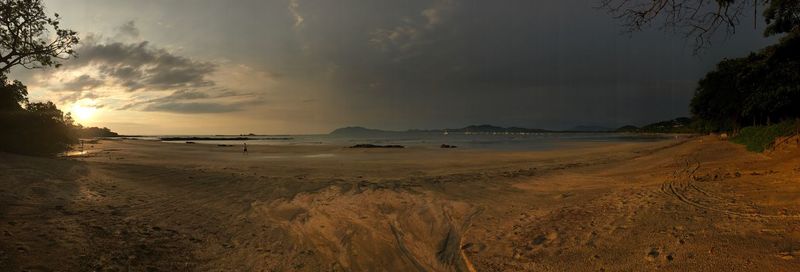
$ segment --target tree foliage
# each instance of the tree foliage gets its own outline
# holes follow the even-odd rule
[[[770,4],[764,12],[765,19],[768,25],[765,31],[766,36],[784,33],[797,32],[800,25],[800,3],[796,0],[770,0]]]
[[[27,88],[19,81],[8,82],[7,78],[2,74],[0,74],[0,81],[3,84],[0,84],[0,112],[22,110],[21,104],[22,105],[28,102],[27,97]]]
[[[53,18],[46,16],[41,0],[0,0],[0,127],[4,128],[0,136],[0,151],[34,155],[51,155],[65,151],[77,142],[77,133],[70,114],[64,114],[52,101],[32,103],[28,101],[28,89],[21,81],[9,81],[6,76],[14,66],[20,66],[31,69],[58,66],[60,61],[76,56],[74,49],[79,40],[75,31],[60,27],[60,17],[56,13]]]
[[[4,76],[0,76],[0,91],[4,95],[0,95],[0,105],[4,105],[0,112],[0,127],[4,128],[0,136],[0,151],[34,155],[52,155],[69,149],[70,145],[75,144],[77,140],[71,116],[62,112],[51,102],[27,103],[27,87],[18,81],[9,82]],[[20,103],[24,103],[25,107],[21,107]]]
[[[698,118],[706,121],[705,126],[710,130],[736,130],[741,127],[749,125],[766,125],[786,119],[800,117],[800,35],[793,33],[781,39],[780,43],[766,48],[742,58],[724,60],[717,65],[716,69],[708,73],[699,83],[690,105],[691,112]]]
[[[7,74],[11,68],[18,65],[27,68],[39,68],[53,66],[59,66],[59,61],[75,56],[74,48],[79,41],[77,32],[60,27],[60,16],[55,13],[53,18],[46,16],[41,0],[0,0],[0,74]]]
[[[766,7],[762,15],[768,26],[763,34],[767,36],[791,32],[797,29],[800,24],[800,1],[794,0],[600,0],[601,7],[609,12],[631,31],[639,31],[647,27],[654,26],[669,31],[680,32],[690,39],[694,40],[697,50],[709,45],[714,34],[724,30],[727,35],[735,33],[737,26],[741,24],[743,16],[752,10],[756,21],[759,7]]]

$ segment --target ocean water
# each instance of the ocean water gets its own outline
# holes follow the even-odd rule
[[[409,147],[429,147],[438,148],[441,144],[454,145],[460,148],[496,150],[545,150],[556,149],[583,143],[640,142],[649,142],[673,139],[675,136],[614,133],[540,133],[518,134],[462,134],[452,133],[448,134],[428,133],[400,133],[371,137],[347,137],[331,135],[273,135],[241,136],[231,135],[227,136],[191,135],[171,135],[136,137],[130,137],[135,139],[160,141],[162,137],[187,137],[220,138],[246,137],[250,140],[194,140],[172,141],[167,142],[183,144],[187,141],[192,141],[198,144],[214,144],[241,145],[245,142],[249,145],[328,145],[351,146],[357,144],[401,145]]]

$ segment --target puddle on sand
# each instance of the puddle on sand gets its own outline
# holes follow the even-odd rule
[[[72,151],[64,152],[62,156],[67,157],[74,157],[85,156],[89,154],[89,151],[83,150],[85,151]]]

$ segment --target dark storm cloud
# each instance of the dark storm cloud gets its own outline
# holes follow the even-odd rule
[[[370,1],[338,1],[334,3],[300,1],[293,10],[305,18],[300,33],[311,63],[328,63],[324,67],[331,67],[331,87],[336,89],[337,96],[333,98],[354,122],[371,126],[393,128],[454,126],[481,123],[565,129],[583,123],[616,126],[630,123],[639,124],[688,115],[688,103],[698,79],[724,56],[739,55],[768,43],[753,29],[742,29],[737,39],[722,42],[701,56],[692,56],[692,46],[679,36],[653,31],[623,35],[620,24],[602,11],[593,8],[598,2],[586,1],[408,1],[375,4]],[[359,7],[335,13],[323,12],[335,6]]]
[[[105,43],[91,42],[82,46],[78,50],[79,58],[67,64],[72,68],[90,65],[96,65],[102,75],[124,87],[129,91],[150,90],[167,90],[181,88],[205,87],[214,85],[213,81],[205,78],[218,68],[215,64],[173,54],[164,49],[153,46],[147,41],[134,43],[111,42]]]

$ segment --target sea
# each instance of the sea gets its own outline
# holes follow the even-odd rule
[[[458,148],[513,151],[549,150],[585,144],[636,142],[652,142],[676,138],[672,135],[656,134],[602,133],[458,133],[441,134],[437,133],[418,133],[408,132],[374,136],[345,136],[324,134],[318,135],[167,135],[126,137],[130,139],[160,141],[164,138],[185,138],[185,139],[165,141],[170,143],[183,144],[190,142],[198,144],[231,145],[241,145],[245,142],[249,145],[336,145],[345,147],[360,144],[389,145],[401,145],[407,147],[425,147],[438,148],[442,145],[450,145]],[[230,138],[247,138],[240,140],[230,140]]]

